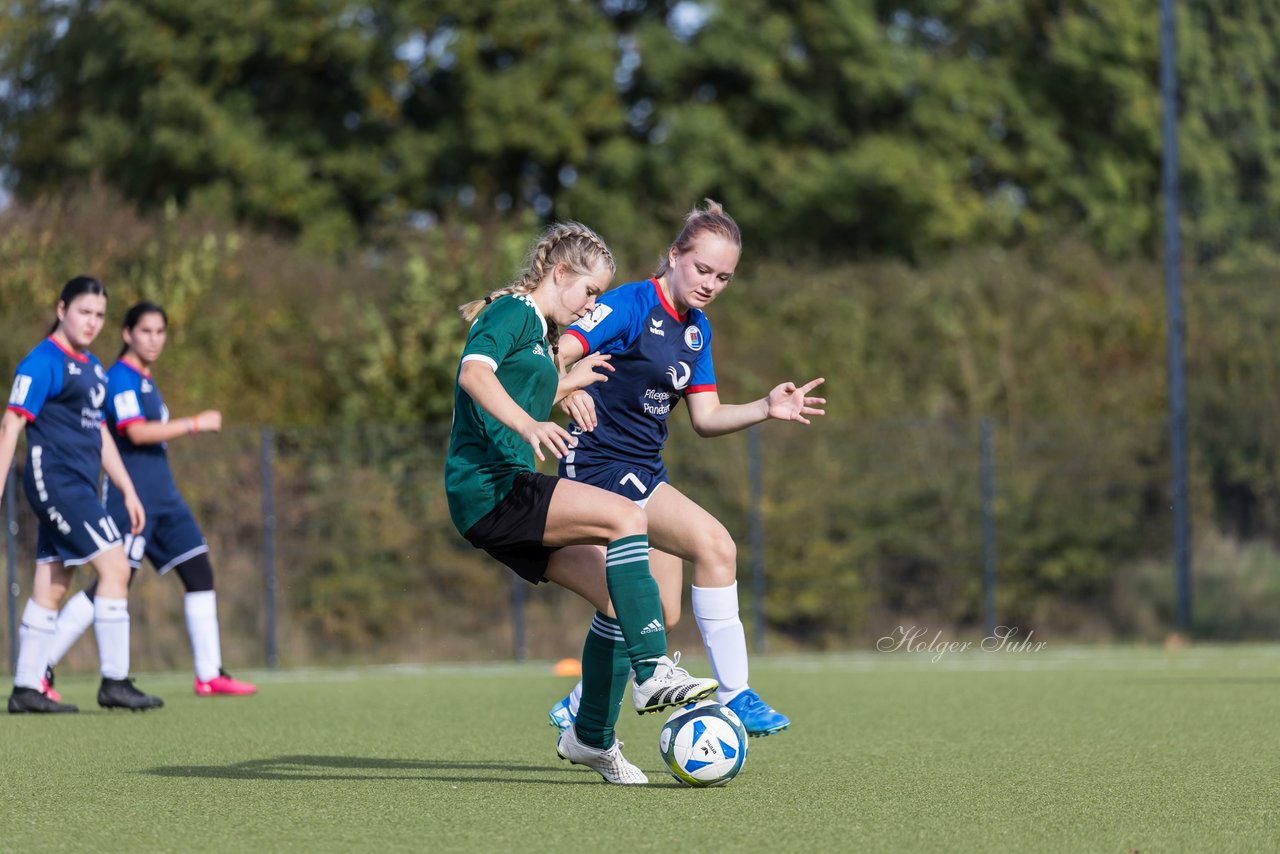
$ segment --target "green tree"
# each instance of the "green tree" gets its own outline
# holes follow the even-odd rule
[[[302,0],[281,4],[259,0],[230,4],[207,0],[122,0],[64,3],[16,0],[6,33],[4,58],[12,92],[3,113],[9,165],[17,173],[19,194],[28,199],[78,176],[98,175],[145,208],[171,201],[231,214],[258,227],[299,236],[304,243],[328,250],[351,247],[395,184],[381,153],[399,109],[389,90],[398,67],[392,37],[374,6],[341,0]]]

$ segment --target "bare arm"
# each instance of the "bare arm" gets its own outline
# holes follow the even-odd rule
[[[581,391],[581,386],[574,388],[566,388],[563,380],[557,392],[557,400],[561,409],[583,430],[592,431],[596,425],[594,401],[589,395]],[[559,357],[561,365],[566,369],[566,377],[572,372],[567,370],[570,366],[577,367],[576,363],[582,359],[584,351],[583,345],[574,335],[561,335],[559,343]],[[616,369],[610,365],[605,365],[610,372]]]
[[[219,432],[222,425],[222,417],[220,412],[215,410],[206,410],[195,415],[165,422],[139,420],[125,426],[123,431],[135,445],[156,444],[170,441],[181,436],[203,432]]]
[[[6,409],[0,420],[0,502],[3,501],[4,491],[3,487],[5,482],[16,451],[18,437],[27,423],[27,419],[19,413]]]
[[[717,392],[711,391],[688,395],[686,399],[691,422],[696,432],[702,437],[714,437],[738,431],[770,419],[799,422],[806,425],[810,423],[806,416],[825,414],[825,398],[807,396],[809,392],[824,382],[824,378],[817,378],[800,387],[791,382],[785,382],[772,389],[766,397],[750,403],[734,405],[721,403]]]
[[[137,536],[145,527],[145,513],[129,474],[124,465],[114,441],[109,434],[104,421],[100,427],[102,439],[102,466],[111,480],[121,492],[125,505],[130,517],[131,533]]]
[[[564,334],[557,340],[559,362],[561,367],[567,371],[584,356],[584,349],[581,341],[574,335]]]
[[[557,458],[562,458],[568,451],[572,439],[568,431],[553,422],[539,422],[517,404],[506,391],[489,364],[478,360],[471,360],[463,363],[458,378],[458,384],[479,406],[530,444],[539,460],[546,460],[541,447],[544,443]]]
[[[555,397],[556,401],[561,401],[568,395],[593,383],[607,381],[608,377],[595,369],[602,368],[611,372],[615,370],[609,363],[610,355],[593,354],[577,362],[570,370],[562,372]]]

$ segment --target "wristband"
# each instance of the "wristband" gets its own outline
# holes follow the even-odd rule
[[[189,417],[185,420],[187,420],[189,429],[188,430],[188,434],[194,434],[198,432],[196,421],[193,417]]]

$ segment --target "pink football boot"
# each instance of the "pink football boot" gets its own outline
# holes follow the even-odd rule
[[[208,681],[202,681],[197,678],[194,685],[194,689],[197,696],[212,696],[216,695],[239,696],[247,696],[256,693],[256,686],[250,683],[236,680],[220,668],[219,675]]]
[[[54,689],[54,674],[51,667],[46,667],[45,674],[41,681],[41,686],[40,691],[48,698],[56,703],[61,701],[61,694]]]

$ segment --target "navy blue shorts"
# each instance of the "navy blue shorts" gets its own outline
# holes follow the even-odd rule
[[[48,477],[38,480],[24,478],[24,491],[39,521],[36,549],[36,563],[61,562],[64,566],[73,567],[88,563],[101,554],[123,543],[121,531],[100,503],[94,489],[84,481]]]
[[[581,462],[575,459],[571,462],[567,456],[560,464],[560,474],[566,478],[601,488],[627,498],[643,507],[658,486],[669,481],[667,470],[660,459],[653,465],[643,466],[628,462],[606,461]]]
[[[168,503],[155,509],[144,505],[146,512],[145,529],[138,535],[125,534],[126,556],[131,567],[140,568],[144,557],[151,562],[158,574],[162,574],[200,554],[208,553],[207,542],[198,524],[184,501]],[[116,489],[108,493],[107,507],[112,518],[122,530],[128,530],[129,520],[122,497]]]
[[[532,584],[546,583],[545,571],[552,555],[558,549],[543,545],[550,501],[559,479],[545,474],[528,472],[516,475],[511,492],[489,512],[465,532],[464,536],[474,547],[482,549]]]

